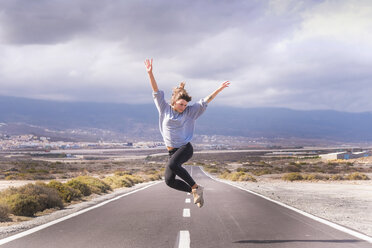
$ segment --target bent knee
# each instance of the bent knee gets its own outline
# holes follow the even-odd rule
[[[171,187],[174,183],[175,180],[172,178],[167,178],[166,176],[165,181],[166,185]]]

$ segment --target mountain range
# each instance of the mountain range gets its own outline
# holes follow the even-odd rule
[[[253,137],[278,138],[302,138],[332,140],[344,142],[372,142],[372,112],[353,113],[328,110],[316,110],[306,111],[281,108],[242,108],[214,106],[212,102],[207,110],[197,121],[196,134]],[[18,125],[17,133],[21,133],[20,127],[25,125],[61,131],[71,129],[91,130],[90,129],[104,130],[129,137],[159,137],[158,124],[158,114],[154,104],[140,104],[108,103],[68,102],[37,100],[5,96],[0,96],[0,122],[7,124],[8,128],[0,127],[0,133],[12,132],[8,125]]]

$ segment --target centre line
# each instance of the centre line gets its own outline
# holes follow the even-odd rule
[[[190,248],[190,235],[189,231],[185,230],[181,230],[179,236],[179,243],[178,248]]]
[[[185,199],[185,203],[191,203],[191,199],[187,198]]]
[[[184,209],[183,210],[183,217],[190,217],[191,216],[190,209],[186,208]]]

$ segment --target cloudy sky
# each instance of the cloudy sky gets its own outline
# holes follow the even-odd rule
[[[372,111],[372,1],[368,0],[271,0],[182,0],[122,0],[1,0],[0,5],[0,95],[67,101],[83,101],[145,103],[152,103],[151,90],[143,61],[147,58],[154,58],[154,73],[159,86],[169,96],[172,87],[185,80],[186,87],[195,100],[209,94],[225,80],[229,80],[232,84],[214,100],[213,104],[246,107],[285,107],[295,109],[329,109],[355,112]]]

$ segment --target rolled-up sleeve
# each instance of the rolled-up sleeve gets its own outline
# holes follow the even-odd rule
[[[167,103],[164,98],[164,92],[160,90],[156,92],[153,92],[153,98],[156,106],[160,114],[161,113],[162,113],[168,104]]]
[[[202,115],[205,111],[208,105],[208,103],[203,99],[200,100],[192,105],[191,107],[190,105],[190,113],[189,113],[191,118],[195,120],[196,119]]]

